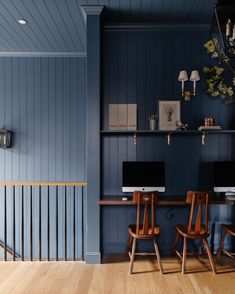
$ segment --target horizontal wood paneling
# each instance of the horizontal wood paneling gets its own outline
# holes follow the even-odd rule
[[[204,116],[213,116],[218,124],[224,129],[229,129],[233,127],[234,105],[224,105],[221,100],[208,97],[205,93],[206,84],[202,71],[203,66],[208,65],[211,61],[202,45],[210,38],[208,32],[143,32],[114,32],[106,31],[104,37],[104,79],[103,112],[102,129],[108,129],[108,103],[137,103],[138,129],[148,129],[148,115],[158,112],[158,100],[174,100],[181,99],[180,94],[181,85],[177,80],[179,71],[184,68],[189,73],[194,69],[200,70],[201,80],[197,85],[197,95],[189,102],[181,101],[181,118],[183,123],[188,123],[190,129],[197,129],[201,124]],[[212,162],[216,160],[235,160],[234,145],[234,136],[230,134],[216,134],[206,137],[206,144],[202,147],[199,136],[173,136],[172,144],[168,147],[166,136],[137,136],[137,142],[135,146],[133,137],[128,135],[113,135],[104,134],[102,138],[103,151],[102,156],[102,195],[122,195],[121,189],[122,183],[122,160],[164,160],[166,165],[166,195],[185,195],[187,190],[200,189],[209,189],[213,188],[212,169]],[[104,207],[102,223],[104,252],[116,252],[124,250],[128,236],[127,229],[128,224],[135,221],[135,216],[134,208],[126,207]],[[170,209],[160,207],[157,214],[157,222],[162,230],[160,245],[162,250],[169,252],[175,235],[174,228],[176,223],[187,222],[187,208],[171,208],[174,215],[172,221],[166,219],[165,214]],[[211,208],[210,221],[215,228],[212,240],[216,247],[220,236],[220,222],[231,222],[231,207],[224,207],[216,206]],[[191,82],[187,82],[185,87],[192,87]]]
[[[55,181],[65,182],[85,181],[85,123],[86,59],[82,58],[8,58],[0,58],[0,126],[12,130],[14,134],[13,147],[5,150],[0,150],[0,181],[36,181],[40,182]],[[67,207],[68,211],[68,227],[71,227],[73,206],[69,187]],[[64,201],[61,195],[59,199],[60,218],[61,222],[60,227],[61,233],[63,228],[62,222],[64,217]],[[42,208],[43,214],[41,219],[46,220],[46,191],[43,187]],[[79,226],[78,231],[77,254],[81,254],[81,229]],[[38,188],[35,186],[34,210],[37,217],[38,197]],[[51,255],[55,255],[54,236],[52,232],[51,239]],[[52,205],[51,212],[51,225],[54,229],[55,211]],[[37,231],[35,231],[34,242],[34,252],[38,252],[37,246]],[[25,233],[28,239],[29,218],[25,223]],[[26,215],[29,208],[27,191],[25,203],[25,209]],[[63,236],[60,232],[59,239],[60,244],[64,244]],[[72,253],[72,245],[68,243],[69,257]],[[42,239],[46,238],[46,232],[43,228]],[[55,201],[55,194],[52,190],[52,203]],[[42,253],[46,255],[46,247],[42,247]],[[20,211],[20,202],[16,202],[18,211]],[[0,204],[3,205],[3,197],[0,197]],[[81,207],[79,197],[77,207]],[[11,234],[9,234],[9,244],[11,244]],[[78,194],[81,195],[81,188],[78,188]],[[11,193],[8,200],[10,208]],[[80,223],[80,211],[77,217]],[[34,224],[36,227],[37,221],[35,216]],[[59,254],[61,255],[63,251],[61,246]],[[72,233],[70,229],[68,233],[70,237]],[[26,253],[30,253],[27,246]],[[9,211],[9,219],[12,213]],[[18,212],[17,218],[21,217]],[[3,236],[1,231],[0,239]]]

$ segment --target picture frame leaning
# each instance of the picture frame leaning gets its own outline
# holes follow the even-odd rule
[[[180,101],[175,100],[173,101],[159,101],[159,130],[176,130],[177,128],[177,121],[180,122]]]

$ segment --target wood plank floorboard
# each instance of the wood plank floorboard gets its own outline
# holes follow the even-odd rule
[[[0,294],[14,293],[33,294],[46,293],[55,294],[59,293],[100,294],[112,293],[116,294],[162,293],[166,294],[171,293],[184,293],[229,294],[235,293],[235,261],[227,257],[215,258],[218,275],[214,275],[211,271],[208,259],[204,257],[197,258],[193,257],[187,257],[187,272],[183,277],[181,273],[181,263],[177,257],[166,257],[162,258],[165,275],[160,275],[157,262],[154,258],[138,257],[134,264],[134,275],[129,275],[128,271],[129,261],[126,255],[112,255],[103,257],[103,265],[87,265],[82,262],[74,262],[70,261],[66,262],[31,262],[27,261],[23,262],[18,261],[0,262]]]

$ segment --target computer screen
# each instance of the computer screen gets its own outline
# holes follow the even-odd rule
[[[217,192],[235,192],[235,161],[217,161],[219,162],[214,162],[214,191]]]
[[[164,162],[156,161],[131,161],[127,162],[123,162],[122,177],[123,175],[122,192],[132,192],[137,190],[148,191],[154,191],[165,192],[165,166]]]

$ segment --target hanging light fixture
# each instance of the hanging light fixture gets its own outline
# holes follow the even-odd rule
[[[211,24],[210,33],[212,39],[216,47],[220,60],[222,60],[227,57],[232,58],[230,57],[235,57],[235,5],[234,0],[218,0],[217,4],[214,11]]]

